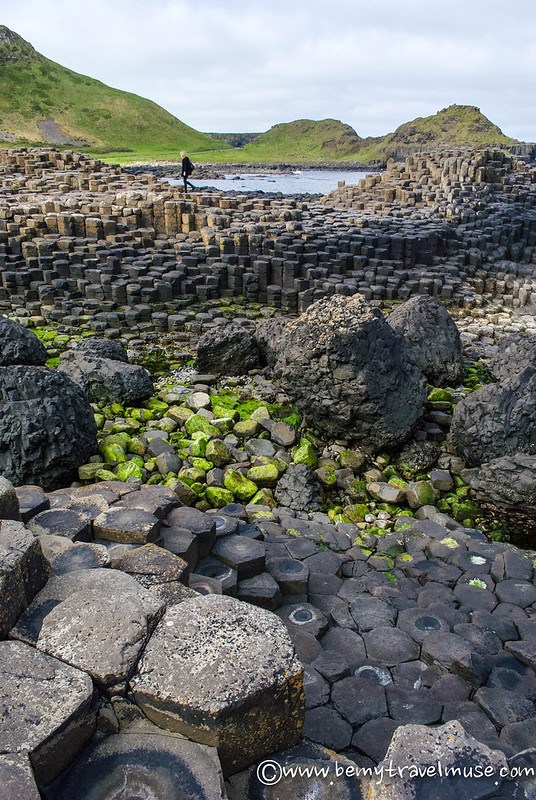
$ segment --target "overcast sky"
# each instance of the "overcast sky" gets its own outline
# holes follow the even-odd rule
[[[263,131],[277,123],[303,118],[321,119],[331,117],[350,123],[361,136],[386,134],[407,120],[431,114],[453,103],[476,105],[507,134],[523,140],[536,141],[536,0],[249,0],[89,0],[88,4],[65,0],[0,0],[0,22],[15,30],[49,58],[108,84],[152,99],[196,129],[214,132]]]

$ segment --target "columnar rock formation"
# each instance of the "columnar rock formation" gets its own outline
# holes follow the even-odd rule
[[[409,158],[403,167],[390,165],[386,174],[368,177],[359,187],[337,190],[320,205],[311,200],[244,196],[203,190],[188,197],[171,185],[157,181],[153,175],[135,175],[70,152],[9,150],[0,152],[0,177],[5,191],[0,226],[0,310],[56,321],[72,329],[88,314],[95,330],[182,330],[187,320],[183,304],[236,294],[289,312],[304,311],[312,302],[333,294],[361,293],[368,299],[406,299],[415,293],[428,294],[454,305],[470,306],[495,299],[514,308],[536,303],[536,291],[532,264],[536,242],[535,186],[532,169],[500,153],[484,151],[476,155],[461,152],[443,159],[436,155]]]

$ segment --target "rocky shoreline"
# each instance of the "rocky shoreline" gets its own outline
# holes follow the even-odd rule
[[[282,778],[276,796],[396,799],[433,791],[416,767],[488,765],[488,778],[434,779],[436,797],[531,798],[535,780],[536,619],[534,399],[536,197],[531,169],[497,152],[410,159],[362,182],[359,189],[344,186],[320,203],[196,192],[191,197],[157,183],[153,175],[135,176],[67,152],[7,151],[1,166],[4,195],[0,233],[0,310],[14,321],[2,320],[3,459],[0,483],[0,663],[5,743],[0,765],[7,800],[75,800],[93,796],[109,800],[120,785],[135,796],[179,797],[242,800],[275,796],[258,765],[268,758],[273,769],[325,767],[324,777]],[[377,775],[395,764],[405,773]],[[507,539],[515,529],[522,550]]]

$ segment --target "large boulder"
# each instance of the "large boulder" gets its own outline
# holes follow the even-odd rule
[[[244,327],[236,323],[232,323],[227,326],[210,330],[203,334],[197,344],[195,367],[198,371],[232,376],[245,374],[250,370],[259,366],[259,348],[251,332]]]
[[[113,358],[103,357],[87,347],[77,348],[61,354],[58,369],[69,376],[75,383],[79,385],[90,400],[96,402],[134,404],[150,397],[153,393],[153,384],[150,375],[142,366],[129,364],[124,361]]]
[[[536,455],[528,455],[517,453],[516,454],[495,459],[483,465],[469,485],[476,491],[477,498],[483,507],[487,508],[493,515],[502,519],[512,526],[518,527],[529,535],[535,531],[536,509]]]
[[[495,354],[488,363],[488,368],[492,376],[498,381],[507,380],[528,368],[536,369],[536,334],[522,333],[514,333],[500,340]]]
[[[6,317],[1,316],[0,321],[0,366],[21,365],[44,365],[47,358],[47,353],[45,348],[34,333]]]
[[[274,370],[285,392],[293,397],[308,424],[326,435],[335,438],[355,439],[375,449],[397,445],[406,439],[421,413],[426,397],[426,378],[408,359],[402,337],[392,330],[379,310],[368,305],[360,295],[350,297],[336,296],[315,303],[300,317],[288,323],[281,334],[278,357]]]
[[[456,448],[470,466],[479,465],[505,455],[511,455],[518,452],[530,454],[536,452],[536,415],[534,411],[536,404],[536,370],[529,367],[518,375],[496,384],[490,384],[482,387],[458,403],[454,411],[451,429],[452,440]]]
[[[95,337],[88,337],[80,340],[76,347],[77,351],[96,356],[126,363],[128,363],[128,355],[126,350],[122,343],[116,340],[106,339]]]
[[[433,386],[455,386],[461,381],[463,374],[462,346],[459,331],[447,310],[438,300],[426,295],[411,297],[398,307],[388,316],[387,320],[392,329],[402,335],[410,361],[424,373]]]
[[[281,342],[285,328],[290,321],[287,317],[281,316],[276,316],[258,323],[255,332],[255,339],[259,348],[262,365],[273,367],[277,360],[278,355],[281,348]]]
[[[62,373],[41,367],[0,367],[0,400],[2,404],[2,413],[0,417],[0,474],[17,485],[35,484],[47,489],[52,489],[68,483],[75,477],[79,466],[85,463],[97,450],[96,429],[93,414],[87,398],[78,386]]]

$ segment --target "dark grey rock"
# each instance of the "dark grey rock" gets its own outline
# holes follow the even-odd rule
[[[306,709],[313,708],[324,705],[328,702],[330,695],[330,684],[324,679],[320,673],[309,664],[304,664],[304,685]]]
[[[2,754],[28,754],[37,781],[45,785],[55,779],[65,768],[69,766],[90,739],[95,729],[94,691],[91,678],[83,672],[20,642],[0,642],[0,701],[2,708]]]
[[[400,723],[392,719],[383,717],[371,720],[362,725],[352,739],[352,745],[357,748],[376,763],[380,762],[385,756],[395,730],[399,727]]]
[[[0,523],[0,638],[5,638],[19,617],[47,581],[49,574],[49,566],[43,555],[40,543],[20,522],[3,520]]]
[[[361,725],[372,719],[387,715],[387,706],[384,686],[369,680],[363,677],[354,675],[343,679],[333,685],[331,695],[331,701],[333,705],[348,722],[353,726]]]
[[[351,438],[376,448],[395,445],[404,441],[421,413],[426,393],[425,378],[408,360],[401,337],[393,332],[379,311],[371,308],[358,294],[348,297],[336,296],[314,303],[306,312],[285,327],[279,347],[278,359],[274,369],[284,391],[294,398],[305,418],[313,427],[330,436]]]
[[[273,614],[225,596],[209,595],[170,608],[153,634],[131,683],[134,698],[151,721],[161,727],[181,733],[197,741],[217,746],[224,773],[233,774],[271,753],[294,744],[300,737],[304,702],[302,686],[303,672],[285,628]]]
[[[498,381],[508,380],[513,375],[519,374],[527,368],[536,369],[536,334],[518,332],[504,337],[500,340],[495,353],[489,361],[487,366],[492,376]]]
[[[76,346],[75,351],[90,355],[117,361],[124,363],[129,363],[127,352],[123,344],[117,340],[105,339],[98,337],[89,337],[80,339]]]
[[[321,490],[320,485],[314,473],[303,464],[291,464],[279,481],[275,493],[275,498],[279,505],[287,507],[297,511],[316,511],[320,509]]]
[[[411,661],[418,658],[420,650],[418,644],[406,633],[402,630],[392,627],[379,627],[364,633],[364,640],[368,658],[372,658],[383,664],[389,666],[393,666],[402,662]]]
[[[475,700],[481,708],[498,728],[511,723],[520,722],[526,719],[536,717],[536,707],[534,702],[518,695],[516,693],[498,688],[482,687],[475,694]]]
[[[411,298],[393,310],[387,317],[388,324],[403,337],[409,360],[425,375],[430,383],[435,386],[457,386],[463,375],[462,345],[458,329],[444,305],[434,298],[427,295],[420,295]]]
[[[412,687],[408,689],[391,684],[385,687],[386,697],[390,717],[402,724],[433,724],[441,721],[442,706],[427,689]]]
[[[36,484],[48,489],[67,484],[75,477],[78,466],[86,462],[97,450],[96,429],[92,411],[87,399],[79,387],[64,374],[41,367],[16,366],[0,368],[0,400],[2,404],[2,414],[0,418],[0,473],[14,484]]]
[[[0,316],[0,366],[23,365],[29,365],[40,366],[44,365],[47,359],[47,353],[44,346],[33,332],[4,316]]]
[[[160,532],[161,522],[153,513],[141,509],[129,508],[118,504],[103,512],[96,517],[93,523],[94,535],[96,539],[101,539],[124,543],[144,544],[156,541]]]
[[[527,368],[523,372],[497,384],[486,385],[472,393],[457,404],[454,411],[451,432],[452,440],[457,450],[470,465],[479,465],[507,455],[518,453],[532,454],[536,452],[536,415],[532,412],[536,402],[536,370]]]
[[[215,328],[204,333],[199,340],[197,344],[195,367],[198,371],[208,371],[218,375],[227,375],[232,376],[243,375],[260,365],[260,354],[258,344],[250,331],[235,322],[223,327]]]
[[[274,611],[280,607],[283,601],[282,593],[277,583],[269,573],[265,572],[250,578],[240,581],[237,587],[237,597],[242,600],[272,611]]]
[[[536,517],[536,455],[527,455],[520,452],[509,456],[500,457],[482,465],[476,476],[472,479],[470,485],[475,490],[478,501],[496,517],[500,517],[509,525],[518,527],[529,535],[533,530]]]
[[[316,708],[310,709],[306,711],[303,729],[303,736],[307,739],[316,742],[336,751],[342,750],[350,745],[353,732],[351,725],[333,708],[323,706]]]
[[[61,355],[58,370],[68,375],[84,392],[92,402],[117,402],[125,404],[133,404],[148,398],[153,394],[153,385],[150,375],[143,367],[100,356],[77,348],[66,352]]]
[[[217,539],[212,551],[212,555],[226,565],[231,567],[237,571],[239,581],[258,575],[265,571],[265,547],[263,543],[236,534],[232,534]]]
[[[282,316],[276,316],[257,324],[254,335],[259,350],[261,363],[272,368],[275,364],[282,346],[282,340],[285,329],[290,320],[286,317]]]
[[[188,507],[180,507],[172,510],[167,516],[165,520],[165,524],[170,527],[179,527],[188,530],[194,534],[198,542],[199,557],[203,558],[209,555],[216,540],[216,520],[214,516],[202,512],[197,509]]]

